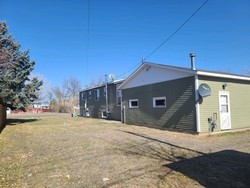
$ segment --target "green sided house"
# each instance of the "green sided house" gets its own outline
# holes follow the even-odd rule
[[[121,119],[121,94],[119,90],[117,90],[117,87],[124,81],[122,80],[116,80],[118,81],[113,81],[106,84],[84,90],[80,92],[80,116],[86,117],[99,118],[104,118],[112,120],[116,120],[120,121]]]
[[[213,131],[233,130],[237,129],[250,128],[250,112],[249,108],[250,104],[250,77],[247,76],[200,70],[196,70],[194,66],[187,68],[158,64],[145,62],[120,85],[118,89],[122,90],[121,119],[125,124],[133,124],[157,127],[164,129],[170,129],[189,132],[203,133]]]

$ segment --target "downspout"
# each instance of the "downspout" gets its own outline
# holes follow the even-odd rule
[[[123,106],[122,93],[122,89],[121,91],[121,104],[120,108],[121,114],[120,113],[121,117],[121,123],[124,123],[123,112]]]
[[[124,105],[123,107],[123,111],[124,115],[123,113],[124,119],[124,124],[126,124],[126,109]]]
[[[195,80],[195,101],[196,117],[196,129],[197,133],[200,133],[201,132],[200,121],[200,113],[199,96],[198,89],[199,85],[198,80],[198,76],[196,71],[195,60],[196,54],[192,52],[192,53],[189,54],[189,55],[191,59],[191,70],[195,71],[194,82]]]
[[[106,99],[106,113],[107,115],[109,111],[108,100],[108,75],[105,75],[105,85]]]
[[[198,75],[196,75],[194,76],[195,80],[195,100],[196,116],[196,127],[197,133],[200,133],[201,132],[200,123],[200,107],[199,100],[198,85],[199,87],[198,82]]]

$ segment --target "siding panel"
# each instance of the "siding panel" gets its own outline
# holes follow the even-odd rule
[[[195,110],[194,81],[194,77],[188,77],[175,80],[169,81],[143,86],[127,89],[122,90],[123,100],[123,104],[126,108],[126,122],[129,124],[134,124],[150,126],[155,126],[153,127],[172,129],[188,131],[195,131]],[[163,97],[166,96],[166,108],[153,108],[153,97]],[[139,109],[129,109],[129,99],[138,99],[139,103]]]
[[[92,93],[92,95],[91,99],[89,99],[88,94],[86,95],[87,105],[88,110],[89,108],[89,113],[90,117],[95,118],[102,118],[102,111],[106,109],[106,98],[104,95],[104,87],[106,86],[102,86],[94,89],[91,89]],[[109,84],[108,87],[108,99],[109,109],[111,113],[109,114],[108,119],[121,121],[121,107],[116,105],[116,84]],[[82,115],[83,116],[85,108],[84,109],[84,105],[85,101],[81,99],[81,93],[85,92],[86,93],[88,93],[89,90],[81,92],[80,93],[80,115]],[[95,100],[94,91],[96,89],[100,89],[100,99],[97,101]]]
[[[212,95],[204,99],[200,106],[201,122],[201,131],[206,132],[210,131],[209,129],[208,118],[214,114],[217,114],[218,119],[217,120],[218,125],[216,131],[220,131],[220,122],[219,99],[219,91],[223,91],[222,85],[227,82],[227,86],[224,91],[229,91],[230,100],[231,118],[232,129],[238,129],[250,127],[250,120],[249,122],[250,113],[249,109],[250,103],[250,81],[240,81],[231,79],[219,78],[214,78],[202,76],[199,76],[199,84],[206,83],[210,86],[212,91]]]

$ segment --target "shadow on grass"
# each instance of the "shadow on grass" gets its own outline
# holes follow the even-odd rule
[[[181,172],[181,173],[198,182],[205,187],[250,187],[250,154],[240,152],[233,150],[224,150],[219,152],[208,154],[193,158],[180,161],[165,165],[164,166],[171,169],[175,171]]]
[[[205,187],[249,187],[250,183],[250,154],[237,151],[233,150],[225,150],[218,152],[208,154],[197,151],[160,140],[141,134],[126,131],[122,131],[135,136],[141,137],[146,139],[145,146],[141,144],[126,148],[123,152],[127,155],[142,156],[148,157],[154,159],[158,158],[159,159],[166,162],[163,166],[167,173],[161,175],[163,180],[168,176],[169,172],[174,171],[179,172],[192,179],[198,182]],[[150,145],[151,141],[161,144],[168,146],[164,147],[155,145]]]
[[[123,132],[134,135],[140,137],[153,141],[160,143],[169,145],[170,146],[177,147],[175,148],[183,149],[193,152],[200,154],[206,154],[204,153],[199,151],[184,147],[180,146],[164,141],[154,138],[152,138],[146,135],[136,133],[128,131],[121,131]]]
[[[8,126],[12,126],[24,123],[27,123],[39,121],[39,119],[7,119],[6,124]]]
[[[39,119],[7,119],[6,122],[6,124],[0,128],[0,133],[2,133],[2,132],[6,127],[7,126],[13,126],[24,123],[28,123],[32,122],[39,121]]]

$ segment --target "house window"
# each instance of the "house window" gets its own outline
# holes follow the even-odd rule
[[[89,99],[93,98],[92,97],[92,93],[91,89],[88,93]]]
[[[165,108],[166,106],[166,97],[154,97],[153,100],[153,107],[156,108]]]
[[[106,97],[106,85],[103,89],[104,97]]]
[[[121,104],[122,97],[121,90],[117,90],[116,95],[116,100],[117,106],[120,106]]]
[[[129,108],[138,108],[139,106],[139,104],[138,99],[132,99],[130,100],[129,101]]]
[[[95,99],[97,102],[100,98],[100,89],[96,89],[95,92]]]
[[[86,99],[85,92],[84,92],[80,94],[82,95],[81,96],[82,100],[85,100]]]

